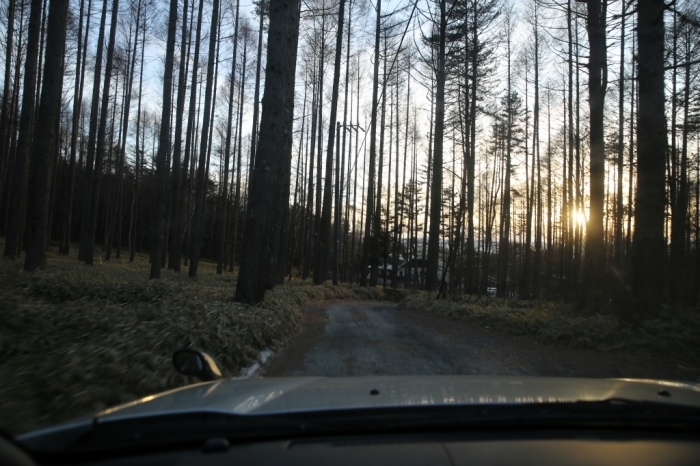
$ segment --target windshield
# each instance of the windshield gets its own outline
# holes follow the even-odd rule
[[[0,5],[0,248],[0,430],[14,434],[52,425],[199,381],[174,370],[173,353],[182,348],[204,351],[218,366],[224,379],[320,376],[511,376],[652,379],[698,383],[700,372],[700,3],[680,0],[668,9],[659,1],[427,0],[102,0],[3,0]],[[325,390],[313,406],[338,406],[352,390]],[[249,411],[275,397],[282,388],[270,390],[237,409]],[[498,396],[464,393],[461,399],[494,404]],[[536,390],[557,387],[557,379],[546,379]],[[405,397],[425,405],[427,398],[406,392]],[[511,400],[523,400],[514,380]],[[203,370],[202,360],[182,367]],[[580,396],[557,388],[566,400]]]

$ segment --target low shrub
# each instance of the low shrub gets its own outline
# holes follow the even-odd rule
[[[697,313],[687,312],[667,316],[663,319],[647,320],[636,326],[611,315],[576,313],[572,306],[560,302],[512,301],[498,299],[471,303],[463,301],[458,302],[435,298],[435,294],[418,292],[404,298],[399,304],[400,308],[418,310],[457,319],[468,320],[513,335],[531,335],[543,342],[576,348],[639,352],[666,356],[696,363],[700,360],[700,349],[697,344],[700,340],[700,317]]]
[[[0,428],[12,433],[38,428],[195,381],[176,373],[171,364],[172,352],[178,348],[192,346],[208,352],[221,364],[225,376],[237,375],[241,368],[253,362],[262,348],[275,348],[285,343],[300,328],[301,310],[311,302],[352,299],[373,300],[399,300],[403,293],[341,285],[314,286],[309,282],[291,281],[266,293],[264,301],[254,307],[233,302],[236,280],[233,274],[216,275],[213,264],[200,262],[199,277],[193,280],[182,274],[164,270],[161,280],[148,280],[149,263],[146,256],[138,256],[136,261],[116,260],[87,267],[75,259],[50,255],[45,271],[24,273],[21,262],[0,259]]]

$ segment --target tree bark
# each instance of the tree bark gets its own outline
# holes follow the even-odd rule
[[[92,0],[88,0],[87,16],[84,42],[81,43],[83,22],[83,14],[84,0],[81,0],[78,31],[78,46],[76,66],[77,70],[73,101],[73,116],[71,132],[71,138],[69,176],[65,196],[65,215],[63,221],[62,241],[59,252],[65,255],[69,255],[70,251],[70,243],[72,236],[72,225],[73,201],[75,186],[76,164],[76,154],[78,143],[78,139],[79,123],[81,119],[85,70],[86,69],[87,45],[90,24]]]
[[[225,147],[225,163],[223,175],[223,187],[219,203],[218,231],[217,248],[217,274],[222,274],[224,267],[225,243],[227,215],[227,204],[229,162],[231,146],[232,119],[233,117],[233,99],[235,84],[235,70],[237,53],[239,22],[239,7],[240,1],[236,1],[236,7],[235,20],[236,24],[234,28],[232,65],[229,95],[227,122],[227,129]]]
[[[97,45],[97,53],[94,68],[94,72],[88,138],[87,155],[83,187],[82,207],[80,219],[81,223],[80,228],[80,246],[78,259],[85,261],[89,241],[89,232],[91,199],[95,158],[95,147],[97,135],[97,128],[99,108],[100,88],[102,73],[101,71],[104,47],[104,40],[108,0],[103,0],[102,10]],[[94,236],[92,242],[94,248]]]
[[[152,237],[154,242],[151,246],[150,257],[151,264],[150,279],[160,279],[164,237],[165,207],[163,200],[167,197],[166,172],[168,168],[166,163],[167,153],[170,148],[170,131],[173,67],[178,4],[177,0],[171,0],[170,4],[164,73],[163,78],[163,99],[162,116],[160,124],[158,152],[156,158],[156,192],[159,200],[155,206],[155,220],[152,227]]]
[[[254,165],[255,161],[257,145],[259,113],[259,94],[261,78],[262,47],[263,43],[263,38],[264,18],[266,14],[266,8],[269,4],[269,0],[259,0],[257,6],[259,15],[257,59],[256,64],[256,77],[253,103],[254,107],[251,137],[251,154],[250,161],[251,165]]]
[[[5,56],[4,77],[2,104],[0,111],[0,180],[3,180],[5,169],[9,170],[8,138],[9,115],[10,111],[11,95],[11,83],[12,57],[14,33],[15,7],[15,0],[9,0],[7,11],[6,42],[5,46],[6,52]]]
[[[440,0],[440,14],[438,54],[438,64],[436,72],[436,96],[435,107],[433,163],[432,161],[433,173],[431,191],[430,216],[430,227],[428,245],[428,257],[427,266],[426,289],[430,291],[438,290],[438,269],[440,249],[440,225],[442,209],[442,172],[445,96],[445,59],[447,21],[446,12],[446,0]],[[473,191],[473,186],[468,187]]]
[[[603,223],[605,195],[605,158],[604,125],[604,108],[607,83],[607,65],[605,32],[606,20],[606,9],[603,0],[588,0],[587,28],[590,47],[590,55],[588,67],[589,74],[590,142],[590,211],[586,234],[586,248],[585,261],[586,267],[584,300],[592,299],[595,307],[601,306],[605,269],[604,228]]]
[[[635,317],[644,318],[657,315],[664,300],[664,274],[665,253],[664,230],[665,182],[664,160],[667,148],[667,140],[664,98],[664,28],[663,13],[665,6],[664,0],[639,0],[638,5],[638,52],[637,56],[639,92],[638,123],[638,184],[636,201],[633,252],[634,256],[633,275],[633,288],[635,295]]]
[[[197,274],[201,245],[202,225],[204,213],[207,185],[209,134],[209,128],[211,121],[212,96],[213,88],[214,68],[216,60],[217,33],[219,10],[219,0],[214,0],[210,33],[209,51],[207,71],[207,80],[204,100],[204,111],[201,135],[201,142],[199,156],[199,163],[197,175],[197,184],[195,198],[195,206],[192,223],[192,232],[190,248],[191,253],[188,276],[194,278]]]
[[[281,223],[284,219],[284,208],[288,206],[288,198],[284,200],[285,184],[288,193],[289,178],[287,168],[291,162],[296,56],[299,33],[300,0],[271,0],[268,42],[267,67],[262,107],[259,144],[254,167],[251,173],[248,206],[239,275],[236,291],[235,301],[252,304],[262,301],[266,290],[272,288],[277,278],[274,274],[278,271],[277,261],[284,258],[279,256]]]
[[[172,174],[170,182],[171,188],[171,219],[169,231],[169,241],[168,268],[180,272],[182,241],[182,213],[183,209],[182,186],[180,165],[182,144],[182,131],[186,89],[187,85],[186,69],[189,58],[188,53],[189,49],[186,44],[188,38],[187,34],[188,0],[184,0],[183,9],[182,30],[180,48],[180,64],[179,69],[175,124],[175,132],[173,146],[173,153]]]
[[[65,49],[68,6],[68,2],[60,0],[51,0],[47,30],[47,46],[42,83],[42,90],[37,125],[45,131],[43,137],[34,138],[28,201],[27,234],[27,251],[24,267],[29,272],[46,265],[46,241],[49,204],[49,188],[52,165],[52,152],[57,136],[57,124],[60,114],[63,78],[63,61]]]
[[[105,66],[105,77],[100,114],[100,119],[97,136],[97,145],[95,155],[95,166],[92,175],[89,217],[88,224],[87,241],[85,251],[85,263],[92,266],[94,262],[94,251],[97,223],[102,165],[105,153],[105,143],[107,127],[107,116],[109,108],[109,94],[110,90],[117,25],[119,0],[113,0],[112,7],[112,13],[109,38],[107,52],[107,58]]]
[[[14,172],[11,182],[8,222],[6,228],[6,238],[4,255],[12,259],[19,257],[20,251],[20,235],[26,192],[27,166],[33,129],[37,76],[38,51],[41,29],[42,0],[31,0],[25,66],[22,99],[22,107],[17,148],[15,157]]]
[[[137,246],[137,238],[140,242],[140,176],[143,152],[143,146],[140,139],[141,127],[141,110],[142,98],[143,78],[145,51],[145,43],[146,25],[144,21],[142,35],[141,66],[140,70],[136,128],[135,147],[134,187],[132,205],[131,225],[130,246],[130,262],[133,262],[135,258],[135,253]]]
[[[324,185],[320,235],[317,242],[319,246],[316,250],[316,257],[314,271],[314,284],[323,284],[328,277],[328,262],[331,250],[331,226],[332,192],[333,155],[336,132],[337,108],[342,50],[343,24],[344,20],[345,0],[340,0],[336,41],[333,82],[327,147]]]
[[[367,275],[370,262],[370,256],[374,256],[373,249],[373,240],[372,229],[374,202],[374,198],[376,155],[376,141],[377,119],[379,66],[380,27],[381,25],[381,0],[377,0],[376,13],[375,45],[374,54],[374,69],[372,95],[371,126],[370,131],[369,166],[366,209],[365,216],[364,241],[360,274],[360,286],[368,286],[368,279]]]

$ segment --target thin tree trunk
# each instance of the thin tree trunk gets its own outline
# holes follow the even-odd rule
[[[6,42],[5,47],[6,51],[5,58],[2,106],[0,110],[0,180],[4,179],[5,170],[9,171],[8,134],[9,118],[11,99],[11,92],[12,88],[11,83],[12,57],[14,33],[15,9],[16,0],[9,0],[7,8]]]
[[[223,187],[219,203],[218,233],[217,254],[217,274],[222,274],[224,267],[225,243],[226,232],[227,210],[228,175],[229,171],[229,160],[231,144],[231,136],[233,112],[233,99],[235,84],[235,72],[239,24],[239,7],[240,1],[236,1],[236,23],[234,31],[232,65],[230,86],[229,93],[229,101],[227,121],[227,129],[225,147],[225,160],[223,178]]]
[[[100,112],[100,119],[97,136],[94,170],[92,174],[91,192],[90,199],[90,208],[88,217],[87,240],[85,251],[85,263],[92,266],[94,262],[94,251],[98,212],[101,173],[105,150],[105,144],[107,125],[107,117],[109,106],[109,96],[117,27],[118,11],[118,4],[119,0],[113,0],[112,7],[112,14],[107,52],[107,57],[105,67],[105,79]]]
[[[63,219],[61,242],[59,248],[59,253],[65,255],[69,255],[70,251],[70,243],[72,235],[72,220],[73,202],[75,182],[77,141],[82,108],[82,99],[86,58],[87,41],[89,34],[90,17],[92,0],[88,0],[87,17],[87,24],[85,30],[85,43],[82,40],[84,9],[84,0],[81,0],[80,5],[78,32],[78,41],[76,65],[76,75],[73,102],[73,109],[71,135],[70,150],[70,159],[68,173],[67,189],[64,195],[64,204],[65,213]]]
[[[261,79],[261,70],[262,54],[263,38],[264,18],[266,14],[266,8],[270,0],[259,0],[257,6],[259,15],[258,38],[258,44],[256,67],[256,78],[253,105],[254,103],[253,119],[253,123],[251,135],[252,139],[250,149],[251,151],[250,162],[254,166],[255,160],[258,136],[259,106],[259,95]]]
[[[237,158],[236,167],[237,165],[237,178],[235,191],[234,210],[233,243],[233,250],[231,266],[232,271],[235,261],[239,226],[238,226],[241,209],[240,201],[242,165],[241,163],[242,153],[243,109],[244,111],[246,69],[247,61],[247,41],[244,39],[243,47],[241,79],[240,86],[238,129]]]
[[[428,241],[428,264],[425,288],[429,291],[437,291],[438,283],[438,267],[440,251],[440,222],[442,214],[442,164],[443,136],[445,129],[445,45],[447,30],[447,23],[446,0],[440,0],[440,23],[438,32],[439,38],[436,77],[435,106],[435,133],[433,143],[433,159],[432,163],[433,171],[432,185],[430,189],[430,231]]]
[[[199,110],[198,99],[197,84],[199,69],[199,57],[201,38],[201,30],[204,2],[200,0],[199,4],[198,15],[195,37],[195,47],[192,68],[192,74],[190,90],[190,98],[188,116],[188,125],[186,133],[185,152],[185,158],[183,166],[182,188],[187,190],[182,217],[180,227],[185,229],[184,247],[186,252],[184,260],[185,265],[189,264],[190,250],[190,241],[192,229],[191,218],[192,204],[191,200],[194,181],[195,157],[195,146],[194,139],[198,122]],[[180,271],[180,261],[182,249],[173,250],[172,268],[176,271]],[[187,180],[189,170],[189,185]],[[201,95],[198,96],[201,102]],[[182,232],[178,237],[182,237]],[[201,94],[201,86],[199,93]]]
[[[369,166],[367,194],[365,218],[365,224],[363,252],[360,273],[360,286],[368,286],[368,281],[367,273],[370,261],[370,250],[373,249],[372,221],[373,221],[375,175],[376,165],[376,141],[377,119],[379,64],[380,30],[381,22],[381,0],[377,0],[376,13],[375,45],[374,54],[374,69],[372,95],[372,101],[369,158],[370,156]],[[376,283],[376,276],[372,285]]]
[[[120,157],[117,176],[117,190],[116,207],[113,219],[113,231],[108,242],[108,249],[116,241],[116,258],[120,258],[121,252],[121,235],[123,212],[123,201],[124,167],[126,156],[126,147],[130,116],[130,108],[136,59],[141,12],[142,2],[140,0],[137,7],[136,24],[134,38],[134,45],[131,54],[131,61],[128,72],[127,83],[126,98],[124,104],[122,126],[121,132],[122,138],[120,145]]]
[[[624,92],[625,88],[624,84],[625,80],[624,76],[625,64],[625,44],[626,0],[622,0],[621,9],[620,36],[620,57],[619,80],[618,119],[618,138],[616,202],[615,217],[615,236],[614,240],[615,244],[615,261],[618,267],[622,265],[624,255],[623,234],[623,217],[624,213],[623,202],[623,182],[624,160]]]
[[[78,259],[82,261],[86,260],[89,243],[92,243],[94,249],[94,237],[90,240],[89,235],[90,215],[92,188],[94,182],[95,162],[95,147],[97,135],[97,130],[99,107],[102,59],[103,58],[106,17],[108,1],[104,0],[103,3],[98,37],[96,61],[94,67],[93,87],[88,135],[88,141],[86,165],[83,187],[82,207],[80,221],[81,219],[80,246]],[[108,94],[107,89],[105,85],[105,93]]]
[[[139,93],[137,109],[136,134],[136,149],[135,166],[134,170],[135,174],[134,191],[133,195],[131,220],[132,224],[130,243],[130,262],[133,262],[135,258],[135,252],[137,245],[137,239],[140,243],[140,176],[143,152],[143,145],[140,144],[141,120],[141,111],[143,78],[145,51],[145,44],[146,24],[144,20],[143,30],[141,57],[141,65],[139,83]]]
[[[189,59],[189,48],[186,44],[188,37],[188,0],[184,0],[183,9],[182,30],[180,48],[180,64],[179,69],[175,124],[175,131],[173,147],[173,157],[171,183],[171,219],[169,231],[169,240],[168,269],[180,272],[182,243],[182,219],[184,199],[182,195],[182,178],[180,165],[182,144],[182,131],[186,89],[187,70],[186,70]]]
[[[331,230],[332,190],[333,157],[336,129],[338,95],[339,91],[340,68],[342,52],[342,43],[345,0],[340,0],[338,19],[335,54],[334,71],[328,136],[326,156],[325,176],[320,235],[318,242],[319,246],[316,250],[316,257],[314,271],[314,284],[323,284],[328,277],[328,261],[331,250]]]
[[[209,139],[209,128],[211,115],[214,69],[216,58],[217,31],[219,10],[219,0],[214,0],[210,34],[209,51],[207,73],[207,80],[205,94],[204,111],[197,177],[197,185],[195,197],[195,206],[192,224],[192,232],[190,248],[190,262],[188,276],[194,278],[197,274],[201,245],[202,226],[204,214],[208,165],[207,158]]]
[[[151,264],[150,279],[160,279],[165,229],[165,206],[163,200],[167,197],[166,188],[167,153],[170,148],[170,127],[172,100],[172,82],[178,4],[178,0],[171,0],[169,10],[168,33],[166,47],[165,63],[163,79],[163,104],[159,135],[159,143],[156,161],[156,191],[160,200],[156,203],[154,219],[151,236],[154,242],[151,246],[150,257]],[[216,13],[212,22],[216,23]],[[215,0],[215,9],[219,0]],[[211,36],[214,36],[215,28]]]
[[[306,208],[304,228],[302,231],[302,238],[306,242],[305,255],[302,259],[303,263],[302,270],[302,280],[306,280],[309,275],[310,263],[313,256],[313,250],[315,246],[313,240],[313,229],[312,220],[314,217],[314,172],[316,127],[318,113],[316,108],[317,104],[316,77],[312,73],[312,103],[311,108],[312,120],[311,125],[308,179],[307,204]],[[315,54],[312,67],[315,74]]]
[[[36,92],[38,51],[41,29],[42,0],[32,0],[29,21],[22,101],[22,109],[19,127],[19,134],[15,158],[14,171],[11,182],[8,222],[6,228],[6,237],[4,255],[12,259],[19,257],[20,251],[20,236],[26,192],[27,166],[30,156],[29,150],[32,138],[32,124],[34,120],[35,101]]]

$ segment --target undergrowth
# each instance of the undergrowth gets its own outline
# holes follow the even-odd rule
[[[559,302],[528,301],[493,299],[471,303],[463,301],[437,300],[434,294],[419,292],[406,296],[398,305],[405,309],[420,310],[456,319],[472,321],[512,335],[531,335],[545,343],[585,349],[597,349],[607,351],[626,351],[661,356],[700,363],[700,315],[692,312],[680,312],[657,319],[647,320],[635,326],[612,315],[577,313],[572,306]]]
[[[291,281],[268,292],[263,302],[253,307],[233,302],[236,282],[234,274],[215,275],[214,263],[200,263],[198,279],[190,279],[183,273],[164,271],[161,280],[148,280],[149,265],[147,256],[138,256],[133,264],[124,259],[84,266],[73,255],[69,258],[49,254],[46,270],[31,273],[23,272],[21,261],[0,260],[0,428],[14,434],[52,424],[195,381],[176,373],[172,367],[171,356],[176,349],[191,346],[209,352],[220,364],[225,376],[237,375],[241,368],[253,362],[263,348],[277,348],[286,342],[300,327],[302,308],[313,301],[349,299],[400,301],[404,294],[349,286],[313,286],[309,282]]]

